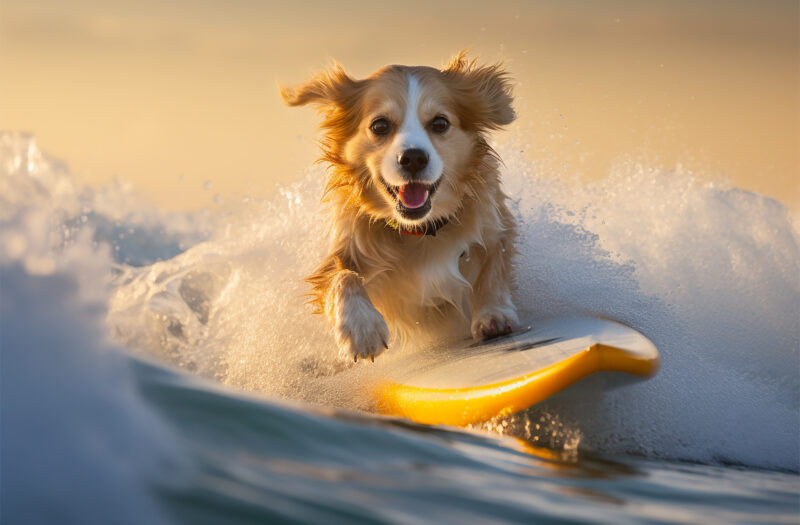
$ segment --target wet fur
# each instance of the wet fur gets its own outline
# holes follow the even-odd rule
[[[330,203],[331,244],[328,255],[310,278],[312,302],[329,320],[342,353],[352,358],[374,358],[388,346],[390,331],[402,339],[414,334],[429,333],[456,319],[471,320],[471,334],[477,339],[497,335],[518,323],[512,298],[515,225],[500,184],[497,155],[486,142],[486,133],[514,121],[509,78],[499,65],[479,66],[462,52],[441,70],[428,67],[389,66],[362,80],[354,80],[338,65],[294,89],[280,90],[285,102],[291,106],[314,104],[322,113],[322,159],[330,165],[323,198]],[[394,114],[397,121],[402,117],[412,75],[421,85],[419,114],[446,114],[452,124],[446,135],[430,137],[444,164],[440,186],[431,198],[432,210],[422,221],[409,221],[396,213],[393,199],[378,179],[388,146],[369,133],[370,118],[377,114]],[[404,228],[424,228],[426,223],[444,217],[450,222],[434,236],[410,237],[388,227],[386,221],[394,221]]]

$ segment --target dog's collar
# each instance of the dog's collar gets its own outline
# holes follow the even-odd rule
[[[441,218],[428,222],[423,225],[411,228],[408,228],[401,225],[394,219],[390,219],[385,221],[386,226],[404,235],[415,236],[435,236],[440,229],[449,223],[449,218]]]

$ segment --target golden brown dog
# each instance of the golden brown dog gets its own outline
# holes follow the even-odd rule
[[[430,331],[454,317],[471,318],[471,334],[478,340],[510,332],[518,321],[512,299],[515,224],[500,183],[497,155],[486,141],[486,133],[514,121],[510,80],[500,65],[479,65],[460,52],[444,69],[391,65],[362,80],[353,79],[338,65],[294,89],[281,89],[284,101],[291,106],[314,104],[323,114],[323,160],[330,164],[325,195],[331,206],[331,243],[328,255],[309,280],[318,311],[327,315],[340,349],[347,357],[372,359],[389,347],[390,331],[404,339],[418,331]]]

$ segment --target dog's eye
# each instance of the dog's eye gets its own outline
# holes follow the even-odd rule
[[[440,116],[436,116],[431,122],[430,126],[431,130],[437,133],[443,133],[450,127],[450,123],[446,117]]]
[[[386,118],[381,117],[374,120],[370,125],[370,129],[374,134],[379,135],[384,135],[388,133],[391,129],[391,125]]]

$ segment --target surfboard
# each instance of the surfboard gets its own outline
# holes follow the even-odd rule
[[[466,342],[450,348],[422,352],[398,364],[377,386],[375,393],[378,408],[383,414],[406,417],[419,423],[464,426],[523,410],[556,394],[588,376],[600,372],[623,372],[615,375],[643,379],[655,375],[659,367],[659,354],[652,342],[636,330],[611,320],[595,318],[558,318],[539,322],[522,331],[480,343]]]

